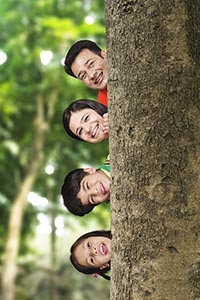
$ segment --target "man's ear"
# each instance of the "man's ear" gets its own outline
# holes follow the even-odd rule
[[[107,52],[105,50],[101,50],[101,55],[105,60],[107,57]]]
[[[94,174],[96,172],[96,168],[92,168],[88,167],[83,169],[84,171],[85,172],[89,174]]]
[[[108,263],[103,264],[100,268],[99,266],[99,269],[102,270],[109,267],[111,265]]]

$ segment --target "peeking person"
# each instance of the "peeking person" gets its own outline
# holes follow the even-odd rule
[[[63,125],[67,134],[76,139],[79,140],[91,143],[98,143],[103,140],[108,138],[108,130],[109,132],[108,124],[108,120],[107,107],[99,103],[92,100],[85,99],[81,99],[71,103],[64,111],[63,116]]]
[[[111,237],[112,239],[111,231],[93,231],[83,235],[77,239],[71,247],[70,252],[71,252],[70,259],[73,266],[80,272],[86,274],[90,274],[94,276],[94,277],[101,276],[106,280],[110,280],[110,276],[106,273],[110,270],[111,264]]]
[[[83,82],[86,86],[92,89],[98,90],[98,102],[106,106],[108,105],[107,88],[107,55],[106,51],[101,49],[96,43],[90,40],[79,40],[73,44],[66,55],[64,63],[64,68],[66,73],[71,76],[76,78]]]
[[[110,166],[108,161],[107,161],[97,169],[93,168],[76,169],[67,174],[65,178],[64,183],[61,189],[61,193],[64,201],[64,204],[69,211],[75,215],[82,216],[92,211],[94,207],[101,203],[109,200],[110,194]]]

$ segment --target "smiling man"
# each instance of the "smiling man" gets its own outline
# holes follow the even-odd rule
[[[70,172],[65,178],[61,191],[62,197],[63,195],[64,204],[70,212],[74,214],[79,216],[83,216],[87,213],[91,212],[95,206],[101,203],[109,200],[110,194],[110,168],[109,161],[106,161],[105,164],[101,165],[98,169],[92,168],[76,169]]]
[[[76,78],[80,80],[87,86],[92,89],[96,89],[99,90],[98,97],[98,102],[106,106],[108,105],[107,94],[107,56],[106,51],[102,50],[97,44],[92,41],[88,40],[81,40],[73,44],[66,55],[64,63],[64,67],[67,74]]]

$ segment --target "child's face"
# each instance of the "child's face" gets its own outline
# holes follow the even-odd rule
[[[78,263],[82,266],[87,267],[91,267],[103,269],[109,267],[109,262],[111,258],[111,241],[109,238],[101,236],[92,236],[94,237],[89,237],[85,239],[76,247],[74,251],[74,255]]]
[[[98,143],[105,139],[106,138],[108,138],[108,133],[105,133],[104,122],[103,117],[96,112],[95,110],[91,109],[84,109],[71,113],[71,115],[69,125],[70,130],[77,136],[83,140],[87,142],[94,143]]]
[[[110,178],[101,170],[97,170],[94,168],[85,168],[84,171],[88,173],[81,181],[80,185],[80,189],[77,195],[77,197],[83,205],[92,204],[98,204],[102,202],[104,202],[108,200],[110,195]]]
[[[101,51],[101,56],[98,55],[94,53],[88,49],[83,49],[77,56],[73,63],[71,67],[72,71],[76,77],[82,81],[85,85],[92,89],[99,89],[97,90],[105,89],[107,86],[107,64],[106,53],[105,51]]]

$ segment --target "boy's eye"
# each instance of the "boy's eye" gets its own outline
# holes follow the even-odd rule
[[[93,197],[90,197],[90,203],[92,204],[96,203],[95,202]]]

